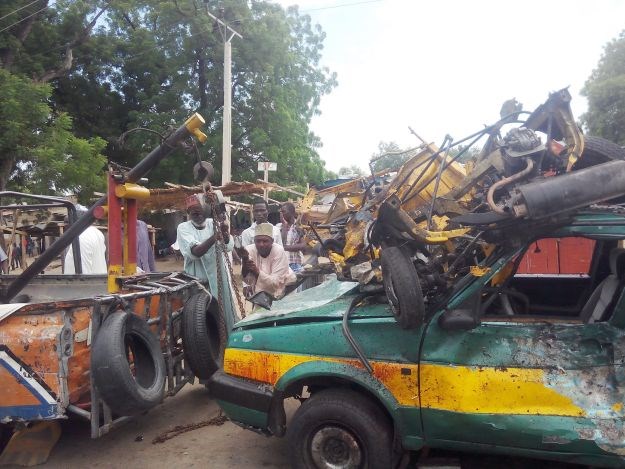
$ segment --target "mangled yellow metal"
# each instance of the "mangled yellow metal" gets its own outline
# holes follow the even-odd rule
[[[570,106],[571,95],[564,89],[550,95],[549,99],[534,111],[512,136],[501,137],[499,133],[505,126],[518,124],[522,108],[514,99],[503,104],[501,120],[481,133],[488,138],[477,156],[464,165],[456,162],[447,145],[442,149],[431,143],[421,145],[415,154],[396,172],[385,171],[320,190],[312,189],[300,204],[301,218],[304,225],[314,223],[327,251],[341,254],[344,258],[337,271],[344,274],[350,266],[377,259],[372,247],[400,246],[412,243],[422,251],[427,250],[426,257],[436,258],[436,269],[446,271],[454,259],[466,245],[465,240],[480,234],[470,223],[464,226],[451,220],[464,215],[489,212],[500,218],[526,216],[528,212],[521,201],[515,199],[511,189],[516,184],[540,173],[545,165],[554,164],[561,167],[561,171],[571,171],[584,150],[584,138],[574,119]],[[315,210],[315,202],[334,195],[334,201],[325,211]],[[475,239],[485,256],[494,249],[486,241]],[[549,141],[543,144],[536,133],[545,133]],[[407,251],[416,253],[414,246]]]

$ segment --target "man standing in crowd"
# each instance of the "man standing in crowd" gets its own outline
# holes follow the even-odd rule
[[[248,258],[243,260],[242,267],[242,276],[249,285],[252,294],[263,291],[269,294],[275,299],[283,297],[286,284],[296,282],[296,276],[289,266],[287,253],[281,245],[274,243],[273,236],[273,225],[269,223],[261,223],[256,225],[255,230],[254,243],[244,247],[248,252]]]
[[[7,255],[0,245],[0,274],[8,274],[8,259]]]
[[[22,251],[21,246],[17,243],[13,243],[13,249],[11,255],[11,270],[15,270],[22,267]]]
[[[155,272],[156,270],[153,247],[150,241],[148,226],[143,220],[137,220],[136,236],[137,244],[136,251],[137,267],[144,272]]]
[[[268,223],[268,216],[269,214],[268,205],[266,201],[262,199],[258,199],[254,202],[252,212],[254,220],[250,227],[244,230],[241,235],[242,243],[244,247],[254,243],[255,231],[256,226],[263,223]],[[283,244],[280,229],[272,224],[273,230],[272,235],[274,243],[281,245]]]
[[[280,210],[282,221],[280,229],[284,250],[287,251],[289,266],[296,273],[302,271],[302,256],[301,251],[306,249],[307,245],[303,241],[303,235],[296,223],[296,213],[294,204],[287,202],[281,206]]]
[[[92,224],[79,235],[79,239],[82,273],[85,274],[108,274],[106,258],[106,247],[105,238],[102,232]],[[67,250],[64,262],[64,274],[75,274],[73,250],[71,246]]]
[[[31,237],[29,236],[27,237],[26,246],[26,252],[29,257],[32,257],[33,255],[34,243]]]
[[[195,194],[187,197],[186,202],[187,213],[189,220],[178,225],[177,232],[177,242],[184,260],[184,271],[188,274],[198,278],[215,297],[219,294],[218,283],[217,262],[218,256],[222,275],[222,297],[225,308],[228,303],[233,309],[231,291],[228,279],[229,275],[225,262],[219,252],[219,257],[215,245],[217,241],[214,218],[206,218],[203,204],[201,200],[202,194]],[[221,233],[228,252],[232,251],[233,245],[228,226],[225,222],[221,225]]]

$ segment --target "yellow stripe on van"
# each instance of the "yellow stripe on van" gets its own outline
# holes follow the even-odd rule
[[[544,370],[540,369],[449,366],[430,364],[421,364],[421,403],[423,407],[466,413],[478,413],[538,415],[584,416],[586,411],[573,403],[571,399],[544,385]]]
[[[370,361],[375,376],[392,394],[400,405],[428,408],[464,413],[478,413],[538,415],[585,416],[585,411],[573,403],[571,399],[544,385],[544,371],[540,369],[496,368],[455,366],[432,364],[421,364],[421,404],[419,403],[418,384],[418,368],[416,364],[405,364],[375,361]],[[339,363],[363,370],[363,365],[357,360],[321,356],[289,354],[227,348],[224,359],[224,371],[228,374],[274,385],[292,368],[303,363],[317,361]]]

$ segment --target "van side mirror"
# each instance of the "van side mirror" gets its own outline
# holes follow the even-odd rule
[[[247,299],[252,303],[265,309],[270,310],[273,302],[274,301],[274,297],[268,293],[264,291],[260,291]]]
[[[480,320],[472,309],[453,309],[449,310],[445,310],[443,314],[439,316],[438,323],[441,329],[450,331],[467,330],[473,329],[480,325]]]

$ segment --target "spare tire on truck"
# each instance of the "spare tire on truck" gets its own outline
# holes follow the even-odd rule
[[[114,413],[120,415],[134,415],[147,410],[162,402],[164,395],[166,367],[158,336],[152,332],[145,320],[130,312],[114,312],[107,317],[98,331],[91,349],[91,371],[95,385],[101,397]]]
[[[186,303],[183,309],[181,334],[183,343],[185,359],[194,375],[202,380],[209,379],[222,365],[227,338],[227,330],[225,320],[215,299],[208,292],[200,292],[191,296]]]

